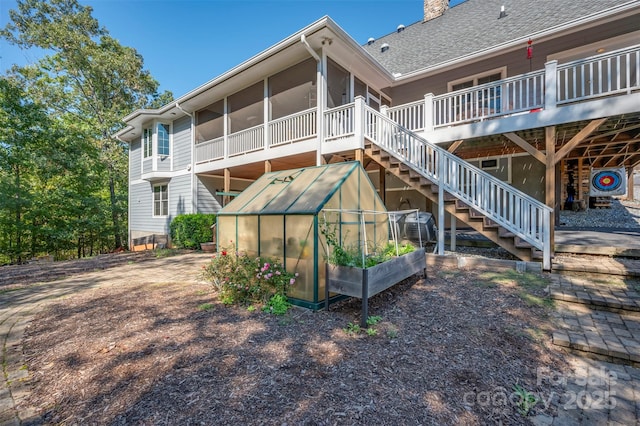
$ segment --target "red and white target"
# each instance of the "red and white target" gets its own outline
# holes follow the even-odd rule
[[[590,187],[590,196],[604,196],[625,195],[627,190],[627,179],[624,166],[619,168],[591,169]]]

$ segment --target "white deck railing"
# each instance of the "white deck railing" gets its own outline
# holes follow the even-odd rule
[[[224,158],[224,137],[220,137],[218,138],[202,142],[196,144],[195,148],[196,162],[199,163],[203,162],[212,161]]]
[[[381,108],[389,119],[412,131],[430,131],[434,129],[539,110],[560,107],[564,104],[578,102],[640,90],[640,44],[628,48],[560,65],[553,61],[547,63],[545,69],[437,96],[427,95],[425,99],[391,108]],[[226,151],[222,137],[196,145],[196,162],[201,163],[210,161],[223,160],[228,157],[301,141],[318,136],[318,109],[314,108],[269,122],[268,126],[262,125],[228,135]],[[323,141],[335,141],[354,136],[356,131],[354,103],[325,111],[322,119]],[[268,128],[268,140],[265,140],[264,129]]]
[[[425,100],[420,100],[412,103],[404,104],[398,107],[392,108],[388,108],[386,111],[387,116],[392,120],[406,128],[415,131],[423,130],[425,123]]]
[[[550,239],[550,228],[552,209],[544,204],[487,173],[475,167],[439,146],[430,143],[413,132],[399,125],[387,117],[364,105],[365,112],[364,125],[364,135],[373,142],[402,161],[417,172],[428,178],[444,190],[462,200],[472,208],[480,212],[512,233],[543,252],[543,263],[546,270],[550,269],[551,248]],[[444,209],[442,194],[439,208]]]
[[[258,125],[233,134],[229,135],[228,140],[229,148],[228,155],[231,156],[243,154],[259,150],[264,149],[264,125]]]
[[[440,95],[433,97],[433,121],[434,127],[445,126],[507,115],[537,109],[543,106],[545,75],[544,70],[530,73]]]
[[[558,96],[557,103],[561,104],[623,93],[629,93],[640,88],[640,46],[624,49],[590,58],[571,62],[557,66],[557,90]]]
[[[270,135],[269,145],[274,146],[291,143],[317,136],[317,108],[307,110],[289,116],[274,120],[269,123]]]
[[[355,115],[354,104],[352,103],[326,111],[324,117],[324,140],[329,141],[343,138],[354,135],[355,125]]]

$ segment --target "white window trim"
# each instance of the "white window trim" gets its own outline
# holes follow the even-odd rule
[[[478,80],[487,76],[499,73],[501,74],[501,79],[505,79],[507,76],[507,66],[500,67],[480,73],[461,78],[451,81],[447,83],[447,92],[453,92],[453,86],[461,83],[473,80],[473,86],[478,86]]]
[[[165,121],[158,121],[160,120],[154,122],[154,138],[155,146],[156,150],[153,152],[156,152],[159,158],[165,158],[172,157],[173,149],[173,123]],[[160,124],[168,126],[169,144],[169,155],[159,155],[157,129]]]
[[[169,188],[169,184],[170,183],[166,182],[161,183],[153,184],[151,193],[152,197],[152,201],[151,205],[152,211],[152,218],[165,218],[169,216],[169,204],[170,197]],[[159,214],[161,215],[155,215],[155,202],[156,204],[155,195],[155,187],[161,187],[166,185],[167,191],[166,189],[167,198],[166,196],[167,202],[167,210],[165,215]],[[159,201],[162,203],[162,200]]]
[[[153,149],[153,141],[154,139],[153,134],[154,136],[153,126],[151,127],[143,127],[141,135],[142,155],[143,160],[148,158],[152,158],[154,150]],[[145,135],[146,131],[150,131],[151,135],[151,155],[147,155],[147,151],[148,151],[145,141]]]

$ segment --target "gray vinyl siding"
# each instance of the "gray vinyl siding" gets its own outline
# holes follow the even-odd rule
[[[169,216],[172,218],[180,214],[191,213],[191,175],[182,175],[184,176],[173,177],[169,183]]]
[[[157,171],[166,172],[172,171],[171,170],[171,157],[169,156],[164,157],[162,156],[157,156]]]
[[[189,164],[191,164],[191,118],[187,116],[177,119],[173,124],[173,165],[174,171],[181,171],[186,169]]]
[[[132,232],[145,232],[149,234],[155,233],[158,234],[168,234],[169,228],[170,216],[164,217],[153,217],[153,199],[152,184],[148,182],[130,185],[130,208],[129,227]],[[171,203],[171,188],[169,188],[169,195]]]
[[[218,200],[215,196],[215,191],[220,190],[216,185],[220,184],[220,179],[204,176],[197,176],[197,211],[200,213],[215,213],[222,208]]]
[[[142,173],[149,173],[153,171],[153,157],[148,157],[144,159],[142,164],[143,170],[142,168]]]
[[[129,179],[132,180],[139,179],[141,174],[141,158],[142,152],[140,139],[138,138],[130,143],[129,152]]]

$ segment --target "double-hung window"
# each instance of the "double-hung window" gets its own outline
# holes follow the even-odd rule
[[[143,143],[143,157],[146,158],[153,156],[153,128],[144,128],[143,131],[143,137],[142,135]]]
[[[153,186],[153,216],[161,217],[162,216],[168,216],[168,185],[165,184],[161,185],[157,185]]]
[[[157,149],[158,155],[163,156],[170,156],[170,124],[157,123]]]

